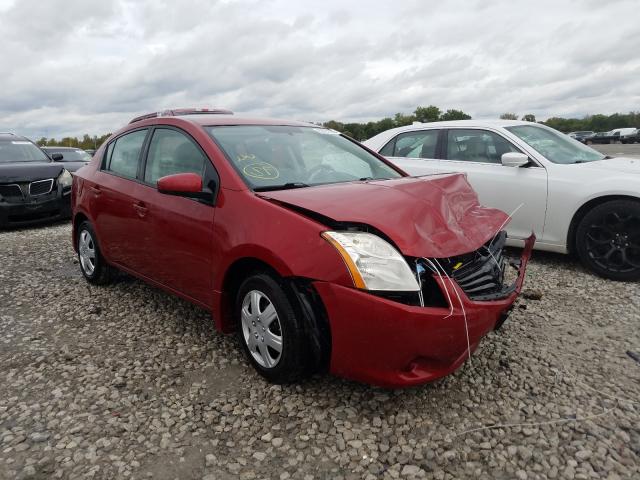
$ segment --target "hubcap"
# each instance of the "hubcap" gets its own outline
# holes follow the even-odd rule
[[[282,331],[278,316],[274,306],[268,297],[263,293],[257,290],[252,290],[246,294],[242,302],[241,315],[242,331],[244,340],[252,356],[258,364],[265,368],[272,368],[276,366],[281,358],[282,348]]]
[[[621,273],[629,272],[640,269],[640,217],[633,214],[619,211],[611,211],[601,217],[597,223],[591,224],[586,234],[586,244],[588,255],[599,266],[610,271]]]
[[[78,248],[81,267],[88,276],[92,275],[95,269],[96,261],[95,245],[91,234],[86,230],[82,230],[79,237]]]

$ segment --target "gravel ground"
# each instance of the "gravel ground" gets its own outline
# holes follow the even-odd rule
[[[154,478],[158,479],[295,478],[498,478],[537,479],[640,478],[640,363],[631,357],[640,351],[640,284],[615,283],[594,277],[566,256],[535,253],[528,273],[526,294],[502,330],[487,337],[472,360],[455,374],[435,384],[399,391],[385,391],[322,374],[298,386],[279,387],[267,384],[245,364],[233,338],[216,333],[206,312],[124,275],[111,287],[91,287],[82,279],[70,243],[70,225],[66,224],[0,233],[0,478]]]

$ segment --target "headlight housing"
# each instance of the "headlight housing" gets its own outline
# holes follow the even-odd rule
[[[322,233],[322,237],[332,244],[340,254],[351,274],[354,284],[357,288],[366,290],[416,292],[420,290],[418,283],[405,259],[392,245],[378,236],[364,232],[343,232],[327,231]]]
[[[68,187],[72,186],[73,179],[71,174],[70,173],[70,172],[65,169],[63,169],[57,180],[58,184],[65,188]]]

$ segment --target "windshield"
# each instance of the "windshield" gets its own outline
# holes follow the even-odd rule
[[[80,149],[72,150],[64,150],[48,149],[48,148],[44,150],[50,155],[58,153],[63,155],[62,162],[76,162],[81,161],[85,162],[91,160],[91,156],[85,151]]]
[[[527,125],[504,127],[517,136],[550,161],[554,163],[563,164],[568,164],[588,162],[605,159],[604,155],[589,147],[557,131],[537,126]]]
[[[375,179],[387,179],[401,177],[401,174],[364,149],[333,131],[325,128],[258,125],[244,125],[242,126],[223,126],[205,127],[208,132],[220,146],[245,181],[254,190],[264,190],[286,188],[298,188],[313,185]]]
[[[50,160],[38,147],[29,141],[23,140],[0,140],[0,163],[29,162],[49,162]]]

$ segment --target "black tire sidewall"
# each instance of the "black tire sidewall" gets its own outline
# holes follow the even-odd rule
[[[102,257],[100,249],[95,232],[90,222],[84,220],[80,225],[77,231],[76,242],[77,253],[80,269],[85,279],[91,283],[101,283],[105,280],[105,271],[107,267]],[[94,245],[95,253],[95,267],[93,272],[90,276],[84,269],[80,258],[79,244],[81,233],[86,230],[91,236]]]
[[[587,251],[585,238],[589,226],[604,215],[612,210],[625,211],[633,211],[640,217],[640,201],[628,200],[611,200],[595,207],[583,217],[576,231],[576,250],[581,261],[586,267],[598,275],[605,278],[618,281],[632,281],[640,279],[640,268],[634,270],[630,272],[614,272],[603,268],[592,260]]]
[[[306,344],[301,323],[283,284],[276,277],[266,273],[255,273],[248,277],[239,287],[234,308],[234,314],[237,320],[236,327],[238,340],[245,355],[258,373],[271,382],[280,384],[293,382],[301,378],[305,372],[308,361],[305,352],[307,352]],[[281,328],[283,345],[281,356],[277,364],[271,368],[266,368],[260,365],[253,357],[250,352],[243,335],[241,319],[241,310],[244,297],[250,290],[257,290],[266,295],[276,309]]]

